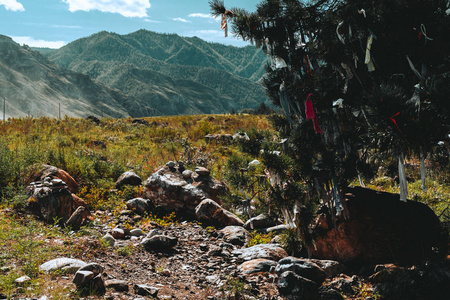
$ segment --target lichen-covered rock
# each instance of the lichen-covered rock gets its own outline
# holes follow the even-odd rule
[[[250,260],[262,258],[271,260],[278,261],[283,258],[288,256],[285,250],[276,244],[259,244],[248,248],[232,250],[232,254],[233,254],[245,260]]]
[[[247,275],[260,272],[269,272],[272,268],[276,266],[277,264],[275,261],[266,259],[255,259],[253,260],[247,261],[238,266],[238,271],[245,275]]]
[[[48,223],[54,223],[57,219],[60,225],[64,225],[70,220],[69,224],[72,228],[77,229],[90,221],[95,219],[87,209],[79,209],[80,206],[86,208],[86,202],[74,194],[71,193],[67,186],[62,184],[58,185],[52,185],[50,180],[46,178],[43,182],[31,182],[27,189],[31,195],[27,202],[27,209],[31,211],[39,217],[43,219]]]
[[[223,208],[217,203],[211,199],[204,199],[195,209],[195,213],[198,220],[204,223],[213,225],[217,227],[234,226],[243,226],[245,223],[234,214]]]
[[[166,165],[151,175],[146,181],[144,190],[147,198],[151,200],[155,205],[158,212],[167,213],[174,212],[178,215],[190,218],[195,218],[195,207],[203,200],[209,198],[219,202],[218,195],[228,189],[225,183],[216,180],[208,175],[200,175],[194,172],[187,178],[185,172],[183,177],[184,167],[179,165],[172,167]]]

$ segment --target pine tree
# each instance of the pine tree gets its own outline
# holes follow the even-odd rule
[[[374,173],[371,158],[379,156],[392,156],[398,158],[400,173],[404,172],[403,160],[405,156],[418,155],[424,156],[432,152],[439,140],[448,139],[450,124],[450,103],[448,90],[450,86],[450,0],[318,0],[307,2],[296,0],[261,0],[255,12],[251,13],[239,8],[226,8],[222,0],[212,0],[210,4],[212,15],[222,18],[222,28],[231,27],[231,33],[261,48],[270,58],[263,81],[269,99],[283,110],[285,118],[276,118],[275,124],[286,141],[283,152],[291,156],[292,165],[272,164],[273,159],[266,160],[268,166],[278,170],[284,182],[305,182],[309,192],[309,199],[314,199],[313,195],[318,194],[338,213],[345,215],[345,205],[339,191],[356,177],[372,177]],[[401,200],[406,201],[405,177],[401,175]],[[281,166],[290,170],[281,170]]]

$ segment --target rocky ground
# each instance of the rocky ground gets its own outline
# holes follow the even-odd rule
[[[209,176],[209,171],[201,167],[189,172],[171,162],[147,179],[145,186],[148,199],[136,198],[126,202],[127,209],[113,212],[103,211],[90,212],[82,201],[71,192],[65,180],[45,174],[30,185],[29,211],[36,215],[16,213],[13,209],[2,211],[25,223],[36,217],[48,222],[58,216],[62,230],[76,229],[65,238],[39,234],[32,238],[50,245],[64,244],[68,248],[67,257],[55,257],[39,266],[39,273],[47,273],[40,300],[55,298],[45,286],[59,286],[62,294],[57,299],[88,297],[104,299],[276,299],[300,300],[383,299],[447,299],[450,292],[450,263],[439,255],[433,261],[433,247],[440,239],[441,230],[434,225],[436,217],[429,213],[429,209],[411,202],[400,210],[409,216],[416,216],[413,223],[407,218],[401,222],[387,223],[398,218],[386,216],[386,208],[374,215],[375,208],[369,207],[381,196],[367,190],[351,190],[347,203],[353,218],[349,221],[342,221],[322,239],[316,239],[318,257],[326,257],[333,260],[292,257],[281,247],[279,236],[275,236],[270,243],[249,246],[251,235],[249,230],[258,228],[260,232],[278,232],[283,225],[276,226],[263,214],[244,222],[207,196],[215,196],[215,190],[223,188],[221,184]],[[25,276],[15,279],[17,295],[12,295],[13,299],[18,298],[31,279]],[[388,259],[394,253],[409,260],[392,264],[375,264]],[[167,218],[150,217],[149,213],[157,208],[161,211],[173,211]],[[390,203],[399,203],[390,195],[381,195],[384,209]],[[423,231],[421,226],[416,230],[413,224],[423,222],[428,213],[429,230]],[[173,208],[179,213],[194,217],[186,221],[174,218]],[[428,256],[423,260],[420,249],[417,245],[428,245]],[[324,230],[327,226],[326,217],[317,218]],[[377,230],[367,231],[374,227],[372,219],[378,220]],[[52,174],[62,174],[61,170],[50,169]],[[2,267],[1,272],[8,272],[12,266]],[[7,299],[6,295],[0,294],[0,299]],[[336,248],[336,235],[340,246]]]

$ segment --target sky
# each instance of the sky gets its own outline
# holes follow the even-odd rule
[[[234,38],[231,34],[226,38],[220,28],[220,20],[211,17],[208,0],[0,0],[0,34],[8,36],[21,45],[25,44],[34,47],[40,47],[59,48],[77,39],[102,31],[114,32],[120,34],[126,34],[144,29],[160,33],[175,33],[181,36],[191,37],[196,36],[206,41],[238,46],[245,46],[250,43]],[[255,11],[258,0],[224,0],[226,8],[236,7],[243,8],[249,11]]]

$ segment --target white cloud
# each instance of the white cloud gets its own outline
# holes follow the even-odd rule
[[[23,11],[25,10],[22,4],[18,2],[16,1],[18,0],[0,0],[0,5],[4,5],[6,10],[15,11]]]
[[[144,22],[153,23],[162,23],[159,21],[148,19],[147,18],[143,20]]]
[[[174,18],[171,20],[176,21],[177,21],[185,23],[190,23],[192,22],[182,18]]]
[[[213,16],[209,14],[199,13],[193,13],[189,14],[189,17],[206,18],[213,18]]]
[[[193,18],[201,18],[215,21],[220,22],[220,18],[218,16],[217,18],[211,15],[212,14],[198,13],[192,13],[188,15],[188,17]]]
[[[22,45],[27,45],[31,47],[42,47],[58,49],[67,44],[67,42],[63,41],[53,41],[37,40],[32,37],[26,36],[11,36],[12,39],[16,42]]]
[[[149,0],[62,0],[69,5],[69,10],[72,12],[79,11],[85,11],[98,10],[102,12],[118,13],[126,17],[148,17],[147,12],[151,5]]]

